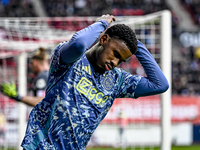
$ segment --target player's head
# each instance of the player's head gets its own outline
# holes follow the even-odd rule
[[[134,55],[137,50],[137,44],[138,44],[135,32],[128,26],[124,24],[117,24],[112,26],[106,30],[105,34],[106,34],[110,35],[108,36],[114,39],[118,39],[124,42],[131,52]]]
[[[137,51],[137,40],[135,32],[129,27],[123,24],[116,24],[107,29],[104,35],[102,36],[101,37],[98,44],[97,45],[95,57],[95,62],[93,63],[94,67],[98,72],[102,73],[106,71],[106,70],[110,70],[114,68],[120,64],[121,62],[125,62],[129,58]]]
[[[48,64],[48,60],[47,55],[44,48],[41,47],[37,50],[36,50],[32,57],[32,69],[34,74],[37,74],[45,69],[44,67]]]

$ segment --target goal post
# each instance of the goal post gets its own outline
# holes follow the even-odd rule
[[[27,54],[26,52],[22,52],[18,57],[18,88],[18,93],[22,96],[26,96],[27,92],[27,71],[26,73],[27,65]],[[20,150],[20,149],[22,150],[22,147],[20,146],[25,134],[26,128],[26,109],[27,111],[25,104],[21,103],[18,103],[19,116],[18,121],[19,122],[18,127],[18,138],[19,136],[18,143],[18,149]]]
[[[161,21],[161,65],[162,70],[168,80],[170,86],[169,87],[168,91],[164,92],[166,93],[161,94],[161,107],[162,113],[161,122],[162,126],[161,135],[161,142],[162,140],[161,146],[161,150],[170,150],[171,148],[171,104],[171,79],[172,71],[171,73],[172,61],[172,44],[171,40],[172,38],[171,19],[171,15],[170,11],[163,11]]]
[[[171,15],[170,11],[166,10],[142,16],[116,16],[116,21],[112,24],[122,23],[131,27],[136,33],[137,38],[146,46],[161,68],[168,80],[170,87],[165,93],[159,95],[159,99],[153,97],[153,103],[151,103],[151,98],[148,97],[144,100],[139,98],[139,99],[130,101],[127,99],[123,99],[114,104],[111,108],[111,110],[97,129],[94,134],[98,139],[99,145],[109,146],[118,145],[117,142],[116,137],[118,137],[118,120],[117,116],[120,109],[124,106],[127,114],[128,122],[126,128],[126,145],[134,149],[139,146],[141,147],[150,146],[152,147],[157,146],[161,147],[161,150],[171,150],[171,72]],[[19,86],[19,93],[23,95],[27,94],[27,77],[29,73],[27,71],[28,63],[27,59],[31,57],[31,52],[41,47],[48,49],[50,55],[58,43],[70,39],[75,32],[95,22],[97,17],[56,17],[52,18],[48,17],[20,18],[0,18],[0,61],[8,58],[6,57],[13,54],[20,57],[16,63],[18,66],[17,75],[21,76],[16,79]],[[134,56],[126,63],[119,66],[133,74],[146,75],[137,61]],[[18,132],[19,134],[17,146],[21,143],[21,139],[24,135],[25,122],[23,118],[25,113],[26,106],[22,105],[17,106],[23,116],[18,121]],[[152,128],[152,126],[156,133],[155,141],[151,138],[147,128]],[[104,131],[106,134],[110,133],[107,138],[103,136]],[[0,63],[0,69],[6,66]],[[145,137],[144,139],[140,139],[139,135]],[[3,95],[0,95],[0,99],[4,99]],[[0,81],[5,80],[1,76]],[[142,133],[147,132],[147,135]]]

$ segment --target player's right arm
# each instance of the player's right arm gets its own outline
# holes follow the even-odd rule
[[[1,86],[1,92],[5,95],[17,101],[21,101],[22,100],[22,96],[19,95],[16,89],[16,87],[15,83],[14,83],[4,82],[6,83],[2,83]]]
[[[30,106],[34,106],[33,107],[37,105],[44,97],[38,97],[28,96],[24,96],[23,98],[22,96],[21,102],[22,102]]]
[[[115,19],[114,16],[110,15],[102,15],[101,17],[97,18],[96,22],[93,24],[75,33],[71,39],[61,47],[60,52],[60,63],[63,64],[68,64],[73,62],[79,59],[87,49],[89,49],[99,36],[102,32],[106,30],[111,22],[116,20]]]

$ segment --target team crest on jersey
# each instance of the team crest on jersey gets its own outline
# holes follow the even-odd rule
[[[102,84],[104,88],[108,91],[112,90],[113,86],[114,86],[113,83],[113,79],[109,76],[105,76],[102,80]]]

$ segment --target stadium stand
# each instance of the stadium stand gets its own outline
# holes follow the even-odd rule
[[[195,24],[196,23],[198,25],[200,25],[200,1],[198,0],[180,0],[182,4],[189,13]]]
[[[175,94],[186,96],[189,96],[200,95],[200,84],[199,86],[200,78],[199,76],[200,72],[200,58],[198,54],[199,48],[197,48],[190,46],[192,47],[186,48],[181,48],[180,50],[180,54],[183,59],[183,61],[179,62],[174,61],[172,67],[172,93]]]
[[[72,16],[70,15],[77,16],[88,16],[86,15],[94,16],[98,16],[102,14],[103,13],[111,13],[114,15],[120,16],[127,15],[142,15],[152,13],[160,10],[167,9],[168,9],[167,6],[163,0],[158,1],[140,0],[142,1],[130,0],[125,0],[127,1],[119,0],[104,0],[100,1],[88,0],[89,1],[83,0],[78,0],[74,1],[70,0],[66,1],[64,0],[54,1],[42,0],[43,3],[45,7],[45,9],[48,13],[48,15],[53,17],[58,16]]]
[[[138,1],[134,0],[125,0],[127,1],[119,0],[103,0],[99,1],[89,0],[59,0],[55,1],[51,0],[41,0],[45,10],[47,13],[49,17],[54,17],[75,16],[98,16],[102,14],[107,13],[119,16],[130,15],[142,15],[151,13],[165,9],[169,9],[166,4],[164,0],[142,0]],[[35,17],[37,13],[35,12],[34,11],[32,2],[29,0],[7,0],[7,3],[3,3],[3,0],[0,4],[0,8],[1,14],[0,12],[0,17]]]
[[[30,1],[22,0],[7,0],[6,2],[2,1],[0,4],[0,17],[36,17],[36,14],[33,8],[33,6],[31,2]]]

